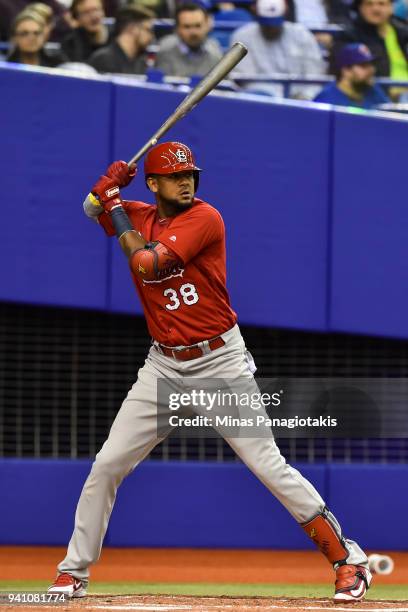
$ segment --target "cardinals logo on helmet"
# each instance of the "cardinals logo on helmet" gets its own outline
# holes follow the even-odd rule
[[[175,151],[175,154],[179,163],[186,163],[188,162],[186,153],[186,151],[180,148]]]

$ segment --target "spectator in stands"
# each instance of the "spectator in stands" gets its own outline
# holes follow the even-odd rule
[[[328,12],[328,3],[324,0],[295,0],[295,9],[296,21],[306,26],[306,27],[317,26],[321,27],[327,25],[329,21]]]
[[[325,0],[295,0],[294,13],[295,17],[294,21],[302,24],[307,28],[317,27],[322,28],[327,27],[329,22],[328,7],[328,2]],[[323,49],[328,51],[332,48],[333,42],[333,36],[329,33],[316,33],[315,37],[317,41]]]
[[[87,62],[93,53],[110,42],[110,31],[104,23],[105,14],[103,7],[102,0],[73,0],[71,8],[72,15],[78,26],[62,41],[62,49],[71,62]]]
[[[95,52],[89,60],[89,64],[99,72],[108,73],[145,74],[148,67],[146,49],[151,42],[154,35],[153,26],[154,13],[142,7],[138,8],[132,6],[120,10],[117,15],[114,33],[114,40],[107,46]]]
[[[372,53],[376,58],[377,75],[402,80],[408,80],[408,25],[393,16],[393,0],[355,0],[355,7],[358,13],[351,27],[347,28],[339,38],[335,48],[335,54],[342,45],[353,42],[361,42],[367,45]],[[336,67],[332,61],[332,69]]]
[[[28,4],[26,10],[32,12],[36,12],[42,17],[45,22],[46,26],[46,40],[47,42],[50,38],[52,30],[55,25],[55,20],[53,11],[50,6],[42,2],[37,2]]]
[[[160,70],[167,75],[186,77],[205,74],[222,58],[222,51],[217,41],[210,39],[208,35],[212,27],[212,22],[206,9],[196,4],[186,3],[179,6],[176,11],[176,21],[175,34],[164,37],[160,42],[159,50],[156,59],[156,68]]]
[[[126,0],[103,0],[103,4],[105,13],[108,17],[115,17],[118,10],[124,6]],[[61,5],[65,6],[68,10],[72,4],[72,0],[58,0]]]
[[[286,9],[285,20],[300,23],[309,29],[323,29],[332,24],[336,24],[343,25],[351,20],[350,9],[350,3],[354,0],[286,0]],[[333,47],[333,37],[331,33],[319,31],[314,33],[315,37],[323,52],[323,55],[327,56]]]
[[[390,101],[383,91],[380,86],[374,84],[375,68],[375,58],[365,44],[353,43],[345,46],[341,49],[337,58],[337,63],[338,71],[336,83],[330,83],[316,97],[314,101],[343,106],[351,106],[368,109],[372,109],[379,105]]]
[[[12,25],[18,14],[28,7],[31,0],[0,0],[0,40],[8,40],[12,33]],[[66,34],[68,26],[64,18],[67,11],[65,6],[57,0],[43,0],[43,3],[47,5],[52,9],[56,23],[56,27],[54,31],[57,35]]]
[[[160,18],[174,18],[176,9],[176,5],[178,2],[178,0],[128,0],[128,6],[133,6],[146,8],[154,13],[155,17]]]
[[[307,27],[315,26],[319,27],[323,27],[329,23],[345,25],[350,23],[351,19],[351,5],[354,0],[291,0],[288,2],[289,14],[293,16],[292,20],[301,23]]]
[[[20,63],[34,66],[55,67],[67,60],[60,52],[48,53],[44,48],[46,40],[46,23],[38,13],[25,10],[18,15],[15,20],[12,29],[12,50],[7,59],[8,62]]]
[[[301,77],[317,76],[324,73],[325,67],[318,44],[313,36],[303,25],[286,21],[285,16],[286,7],[284,0],[257,0],[256,8],[257,22],[247,24],[233,33],[231,43],[240,41],[247,46],[249,53],[238,65],[234,71],[238,81],[240,74],[269,76],[279,74],[283,76],[294,75]],[[266,93],[272,95],[283,95],[282,85],[254,82],[244,88],[261,93]],[[316,93],[316,87],[297,85],[292,87],[292,96],[302,98],[312,98]]]
[[[349,26],[352,22],[354,14],[354,0],[327,0],[328,5],[329,22],[336,24],[343,26]]]

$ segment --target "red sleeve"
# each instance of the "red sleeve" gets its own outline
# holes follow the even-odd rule
[[[111,218],[109,214],[105,212],[99,215],[97,219],[99,224],[102,226],[108,236],[115,236],[115,230],[112,223]],[[140,212],[151,206],[142,202],[134,201],[129,201],[123,200],[123,207],[127,213],[136,212]]]
[[[223,221],[219,212],[208,204],[196,205],[185,214],[182,214],[175,218],[171,225],[167,228],[159,235],[158,240],[178,256],[181,261],[185,264],[192,259],[201,251],[211,244],[218,241],[223,240],[225,231]]]

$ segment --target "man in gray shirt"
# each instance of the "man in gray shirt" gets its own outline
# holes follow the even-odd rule
[[[256,8],[257,22],[250,23],[245,25],[234,32],[231,39],[231,44],[239,41],[248,47],[248,54],[238,65],[234,70],[234,75],[239,76],[238,74],[271,76],[279,74],[286,75],[292,75],[298,77],[319,76],[326,72],[325,66],[319,46],[311,32],[299,23],[292,23],[285,20],[286,5],[284,0],[257,0]],[[278,84],[267,84],[259,82],[243,85],[248,90],[278,96],[283,96],[283,86]],[[321,87],[298,85],[294,85],[291,89],[291,96],[299,98],[313,98]]]
[[[175,34],[167,36],[161,40],[155,66],[165,74],[170,76],[189,77],[195,75],[203,76],[221,59],[223,53],[217,41],[207,38],[212,26],[210,18],[205,9],[196,4],[185,3],[179,6],[176,12],[176,27]]]

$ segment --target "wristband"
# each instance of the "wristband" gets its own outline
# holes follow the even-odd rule
[[[134,229],[129,219],[127,214],[121,205],[117,205],[111,210],[110,215],[117,237],[119,238],[125,233],[129,231],[133,231]]]
[[[89,194],[83,203],[83,208],[86,215],[90,218],[96,218],[105,211],[95,196],[91,192]]]

